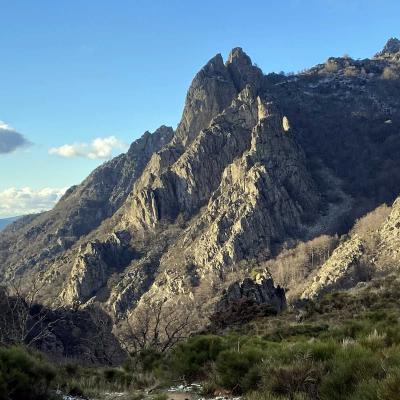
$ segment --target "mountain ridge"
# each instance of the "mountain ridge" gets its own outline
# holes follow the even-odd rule
[[[48,288],[42,300],[56,305],[83,306],[95,302],[101,304],[116,321],[139,310],[148,303],[164,299],[180,308],[193,308],[197,316],[194,325],[202,326],[218,300],[222,289],[249,276],[251,271],[302,240],[310,240],[325,234],[346,233],[358,218],[384,203],[392,203],[399,194],[400,162],[397,156],[400,146],[400,85],[397,43],[392,40],[373,59],[353,60],[348,57],[334,58],[296,75],[263,74],[241,48],[234,48],[224,64],[221,54],[216,55],[196,74],[188,91],[181,121],[176,130],[163,126],[151,134],[147,132],[132,144],[128,152],[100,166],[79,186],[70,188],[53,210],[10,227],[0,234],[1,275],[5,281],[21,276],[38,275]]]
[[[16,217],[1,218],[0,221],[0,231],[4,229],[9,225],[18,220],[22,216],[14,216]]]

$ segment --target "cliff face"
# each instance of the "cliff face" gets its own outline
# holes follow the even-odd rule
[[[25,272],[40,265],[44,265],[69,249],[81,238],[90,233],[106,219],[112,216],[118,208],[122,205],[136,180],[141,174],[152,154],[168,143],[173,135],[173,129],[163,126],[152,134],[147,132],[139,139],[132,143],[127,153],[121,155],[102,165],[95,170],[78,186],[70,187],[53,210],[30,217],[25,217],[14,225],[8,227],[3,234],[0,241],[0,259],[3,265],[7,264],[7,268],[0,269],[0,273],[9,276],[15,273]]]
[[[84,303],[92,297],[106,284],[109,277],[112,273],[124,269],[129,263],[133,257],[133,253],[129,248],[129,244],[130,236],[128,232],[117,232],[112,234],[105,241],[101,242],[96,240],[80,246],[69,276],[69,284],[65,286],[61,296],[62,301],[68,304],[79,304]]]
[[[301,296],[303,299],[316,298],[330,291],[354,288],[361,282],[368,282],[375,276],[392,273],[398,273],[400,265],[400,196],[394,202],[387,217],[386,212],[382,213],[379,209],[372,212],[357,223],[346,240],[336,248],[329,259],[302,284],[306,287]],[[369,229],[362,229],[358,233],[357,225],[366,225]],[[372,224],[369,220],[373,220]]]
[[[398,66],[395,43],[389,43],[383,53],[370,60],[355,61],[349,58],[333,59],[295,76],[263,75],[241,48],[233,49],[226,62],[218,55],[211,59],[195,77],[188,92],[181,121],[176,130],[162,126],[154,134],[146,133],[132,145],[128,152],[99,167],[80,185],[69,190],[53,210],[18,222],[0,234],[1,273],[6,281],[16,274],[37,273],[57,300],[54,304],[85,306],[100,301],[115,320],[133,312],[144,303],[164,299],[180,308],[191,303],[200,319],[208,315],[219,300],[221,290],[248,277],[252,268],[279,254],[282,248],[294,246],[298,240],[309,240],[321,234],[343,233],[363,214],[384,202],[392,202],[399,192],[396,178],[400,178],[400,79],[387,79],[387,68],[395,70]],[[355,237],[340,245],[321,269],[312,276],[303,297],[312,297],[325,290],[355,285],[359,280],[358,260],[363,253],[363,242]],[[382,243],[388,242],[385,235],[397,235],[396,205],[392,219],[382,230]],[[51,303],[48,295],[42,299]]]
[[[236,282],[230,285],[227,290],[223,294],[221,300],[216,304],[216,312],[223,312],[229,309],[234,304],[246,300],[250,300],[256,304],[261,305],[270,305],[277,313],[285,310],[287,306],[284,291],[281,287],[275,287],[272,278],[263,276],[255,281],[249,278],[247,278],[241,282]]]

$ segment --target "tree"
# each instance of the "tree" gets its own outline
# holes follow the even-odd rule
[[[172,304],[168,304],[167,300],[165,299],[150,303],[144,303],[138,306],[134,313],[124,321],[121,337],[124,347],[131,353],[139,353],[144,350],[149,349],[153,349],[162,353],[173,347],[178,342],[188,337],[190,331],[191,319],[189,310],[184,311]]]
[[[33,279],[30,283],[29,289],[23,289],[22,280],[15,280],[7,286],[0,287],[0,309],[2,310],[0,314],[0,344],[5,345],[15,345],[22,344],[29,347],[33,347],[38,342],[45,339],[50,333],[51,327],[58,323],[60,319],[48,321],[50,310],[37,303],[38,296],[45,284],[38,279]]]

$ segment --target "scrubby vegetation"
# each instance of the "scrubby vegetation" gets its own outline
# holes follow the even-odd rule
[[[398,399],[400,391],[400,282],[391,277],[374,281],[370,285],[352,292],[338,292],[327,295],[320,301],[308,304],[302,313],[289,312],[276,318],[261,318],[238,330],[220,335],[205,335],[194,337],[176,347],[157,364],[156,373],[166,379],[202,380],[209,394],[218,388],[243,395],[250,399],[353,399]]]
[[[47,399],[51,388],[54,383],[56,376],[56,370],[37,353],[28,353],[23,348],[17,347],[0,348],[0,400],[34,400]]]
[[[287,312],[277,317],[261,317],[237,329],[194,336],[178,344],[167,352],[160,352],[156,349],[148,348],[134,354],[120,367],[85,367],[72,362],[62,363],[55,368],[39,354],[16,347],[0,348],[0,399],[45,399],[57,396],[57,390],[67,394],[97,398],[99,393],[110,392],[126,392],[129,398],[164,398],[163,389],[178,382],[202,382],[202,396],[211,397],[217,393],[230,393],[243,396],[249,400],[311,400],[315,399],[328,400],[367,400],[371,399],[392,400],[399,398],[400,388],[400,281],[392,276],[375,280],[364,286],[349,292],[339,292],[328,294],[318,302],[310,302],[301,310]],[[144,391],[153,388],[149,395]]]

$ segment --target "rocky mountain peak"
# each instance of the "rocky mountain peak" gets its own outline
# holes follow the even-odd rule
[[[382,51],[376,54],[375,57],[383,57],[392,56],[395,54],[400,52],[400,40],[396,38],[393,37],[388,40],[385,45]]]
[[[223,59],[221,53],[218,53],[207,62],[205,66],[201,69],[199,73],[202,74],[211,73],[216,73],[216,74],[220,73],[224,73],[223,71],[225,70],[224,65]]]
[[[63,305],[86,305],[99,301],[114,318],[123,318],[148,302],[167,298],[171,306],[184,307],[190,302],[203,322],[218,301],[222,290],[235,282],[230,292],[253,310],[253,299],[274,299],[277,290],[267,276],[253,281],[245,279],[282,254],[303,247],[304,241],[319,240],[319,235],[341,234],[363,213],[384,202],[391,203],[398,194],[400,137],[400,80],[396,77],[389,80],[381,78],[385,67],[396,67],[400,46],[396,38],[387,43],[382,58],[361,61],[338,57],[297,75],[271,74],[265,76],[240,47],[233,49],[225,63],[220,53],[210,59],[195,76],[188,91],[181,121],[177,130],[162,126],[153,133],[147,132],[133,143],[129,151],[101,165],[81,184],[69,190],[53,210],[23,221],[0,234],[0,275],[11,280],[14,273],[38,275],[45,280],[47,303],[54,297]],[[292,258],[304,260],[307,266],[304,274],[311,289],[302,296],[308,298],[326,290],[353,286],[360,280],[358,265],[362,265],[365,244],[352,234],[352,239],[333,246],[316,267],[314,257],[308,261],[308,252]],[[395,265],[391,260],[398,260],[399,214],[400,207],[396,206],[389,221],[377,235],[385,245],[385,263]],[[303,277],[292,264],[278,262],[270,271],[275,281],[300,297],[304,291],[300,284]],[[271,301],[256,302],[256,310],[269,312]]]
[[[174,134],[174,130],[170,127],[163,125],[156,130],[152,133],[147,131],[138,139],[131,144],[127,154],[128,157],[134,156],[138,151],[145,152],[149,158],[153,152],[159,150],[171,140]]]
[[[177,130],[177,140],[182,142],[183,145],[191,143],[198,133],[203,129],[207,128],[212,118],[219,114],[232,102],[233,98],[238,94],[227,68],[224,64],[221,54],[218,54],[210,59],[204,67],[197,73],[192,82],[187,94],[184,108],[182,118]]]
[[[232,64],[236,64],[247,65],[251,66],[252,62],[249,56],[245,53],[241,47],[236,47],[231,50],[231,51],[228,57],[227,64],[227,65]]]
[[[238,47],[232,49],[227,60],[226,65],[231,75],[234,82],[236,88],[239,92],[244,89],[249,84],[256,92],[260,89],[263,77],[263,73],[258,67],[254,66],[249,56],[244,52],[242,48]]]

